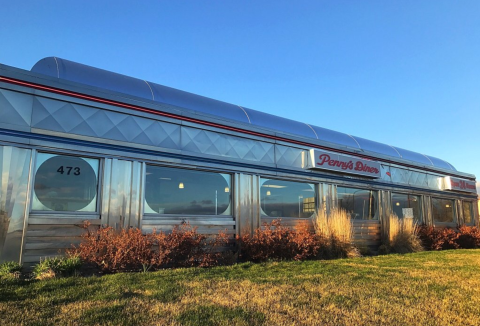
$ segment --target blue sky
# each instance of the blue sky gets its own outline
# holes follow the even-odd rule
[[[28,70],[40,59],[47,56],[56,56],[132,76],[243,106],[347,133],[441,158],[453,164],[459,171],[472,173],[480,177],[480,155],[477,144],[480,116],[480,0],[448,1],[437,0],[413,1],[344,1],[340,0],[322,1],[199,1],[20,1],[0,0],[0,63]]]

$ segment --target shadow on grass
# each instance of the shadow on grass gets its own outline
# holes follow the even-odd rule
[[[177,321],[186,326],[194,326],[199,325],[203,326],[238,325],[250,325],[248,326],[264,325],[265,321],[265,316],[261,313],[253,311],[245,310],[239,307],[233,308],[224,307],[216,305],[204,305],[185,311],[177,317]]]

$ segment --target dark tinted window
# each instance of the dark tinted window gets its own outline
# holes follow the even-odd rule
[[[473,224],[474,221],[473,216],[473,202],[463,201],[462,206],[463,210],[464,222],[466,224]]]
[[[227,174],[162,167],[151,166],[147,166],[146,172],[145,207],[145,213],[170,214],[203,215],[231,215],[231,188],[230,184],[231,176]]]
[[[448,223],[452,223],[455,221],[454,200],[435,198],[431,199],[432,204],[432,208],[433,220],[436,222]]]

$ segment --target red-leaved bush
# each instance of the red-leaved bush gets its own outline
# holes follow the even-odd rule
[[[460,248],[470,249],[473,248],[479,248],[480,246],[480,229],[474,226],[460,226],[458,229],[458,236],[456,240],[456,241]]]
[[[458,234],[454,229],[450,228],[437,228],[430,226],[423,225],[419,227],[419,236],[425,249],[430,250],[438,250],[457,249],[461,246],[457,243]]]
[[[255,230],[253,236],[245,235],[237,238],[241,249],[240,256],[242,260],[258,262],[270,260],[303,260],[315,258],[318,254],[323,244],[321,238],[310,232],[306,223],[302,223],[293,229],[282,225],[280,220],[274,220],[270,223],[264,223],[261,228]]]
[[[196,228],[187,223],[174,227],[171,233],[155,232],[148,234],[142,234],[141,229],[133,228],[117,230],[111,227],[101,227],[93,231],[87,222],[84,227],[87,231],[82,237],[82,242],[67,253],[71,255],[78,255],[85,263],[95,266],[104,272],[134,271],[175,267],[197,266],[204,267],[214,266],[222,263],[228,256],[228,251],[223,250],[228,243],[228,236],[222,232],[212,238],[199,234]]]

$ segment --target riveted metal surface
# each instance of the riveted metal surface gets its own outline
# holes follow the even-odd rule
[[[204,130],[200,129],[182,126],[181,131],[181,146],[182,150],[204,154],[214,155],[244,160],[271,164],[274,163],[274,146],[272,143],[256,141],[248,139]]]
[[[13,261],[20,262],[25,222],[25,217],[27,214],[27,209],[29,182],[29,178],[31,162],[31,150],[18,148],[7,146],[0,146],[0,247],[0,262],[5,261]]]
[[[18,128],[23,129],[26,127],[30,127],[32,111],[32,105],[33,97],[27,94],[0,89],[0,127],[9,128]]]
[[[42,129],[68,133],[109,139],[142,144],[164,148],[179,149],[180,143],[180,126],[175,124],[167,123],[120,113],[104,110],[66,102],[39,97],[35,97],[33,104],[32,128]]]

